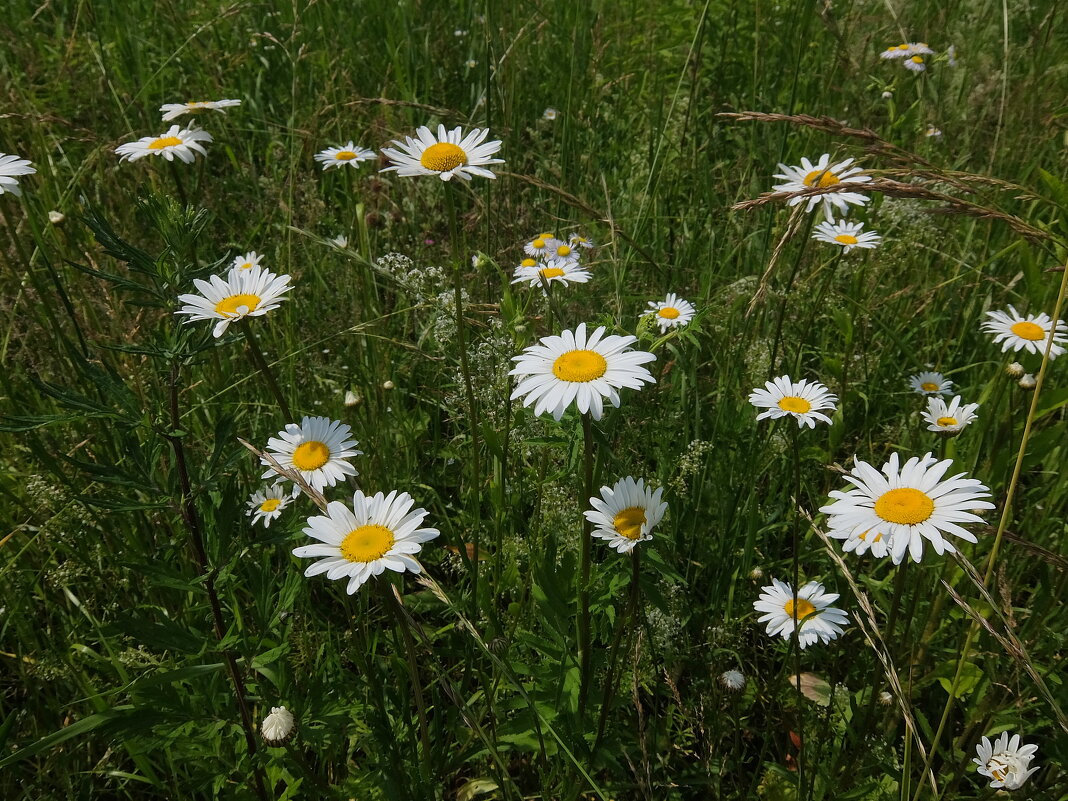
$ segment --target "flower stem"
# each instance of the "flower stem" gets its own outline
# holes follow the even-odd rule
[[[599,717],[597,733],[591,753],[596,754],[604,734],[618,677],[617,662],[624,631],[628,631],[627,648],[629,652],[631,638],[636,627],[634,623],[640,595],[640,551],[636,545],[631,552],[631,576],[629,600],[625,614],[619,618],[610,651],[608,666],[608,676],[605,684]]]
[[[394,618],[398,632],[403,640],[410,681],[417,709],[422,757],[420,764],[423,783],[426,787],[430,787],[432,774],[431,765],[431,747],[428,727],[425,701],[422,690],[415,650],[414,640],[408,626],[408,619],[402,607],[401,601],[393,586],[388,582],[382,582],[384,594],[389,596],[386,602]]]
[[[583,514],[582,527],[581,556],[578,593],[579,607],[578,634],[578,657],[580,672],[580,686],[578,702],[578,711],[580,719],[584,716],[589,687],[591,667],[590,656],[590,623],[589,590],[591,567],[592,541],[592,524]],[[584,452],[584,477],[585,499],[593,498],[594,448],[592,422],[589,412],[582,414],[582,421]]]
[[[793,490],[791,496],[790,517],[792,540],[793,593],[794,597],[793,612],[794,621],[792,644],[797,702],[797,731],[798,743],[796,764],[797,768],[797,798],[804,798],[804,741],[803,726],[804,698],[801,687],[800,630],[802,622],[798,618],[800,535],[799,534],[800,524],[797,513],[797,509],[801,501],[801,473],[799,443],[799,428],[791,427]]]
[[[241,325],[251,359],[265,380],[279,407],[288,422],[297,422],[274,377],[273,373],[247,325]]]

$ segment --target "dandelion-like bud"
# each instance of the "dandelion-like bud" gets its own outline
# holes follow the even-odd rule
[[[892,705],[893,701],[893,697],[891,693],[885,690],[879,693],[878,699],[879,703],[884,706],[888,706]]]
[[[1016,379],[1022,378],[1025,374],[1025,370],[1022,364],[1018,362],[1011,362],[1006,368],[1006,374],[1010,377]]]
[[[271,713],[264,718],[261,725],[261,733],[266,745],[273,747],[281,746],[290,740],[296,731],[296,722],[293,714],[284,707],[284,706],[271,708]]]
[[[726,670],[720,675],[719,680],[722,686],[726,689],[733,692],[741,691],[745,687],[746,681],[744,674],[737,670]]]
[[[387,391],[395,389],[395,384],[392,380],[387,380],[381,384],[382,390],[387,390]]]
[[[1028,373],[1019,378],[1018,384],[1022,389],[1029,390],[1034,390],[1037,383],[1035,376],[1032,374]]]
[[[58,211],[48,211],[48,219],[50,223],[54,225],[58,225],[63,223],[65,219],[65,215]]]
[[[362,401],[361,397],[351,390],[347,390],[344,399],[344,405],[347,407],[351,407],[358,406]]]

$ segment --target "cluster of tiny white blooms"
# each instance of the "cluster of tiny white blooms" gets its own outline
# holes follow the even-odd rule
[[[910,376],[908,380],[910,388],[915,392],[924,395],[946,395],[952,393],[953,382],[947,379],[942,373],[929,371]]]
[[[706,456],[713,450],[714,446],[712,442],[698,439],[690,442],[686,449],[675,461],[675,473],[668,483],[673,495],[677,497],[686,497],[690,491],[690,479],[706,466]]]
[[[584,516],[596,527],[591,536],[607,541],[618,553],[629,553],[638,543],[652,539],[651,532],[663,517],[668,507],[667,503],[661,501],[663,488],[654,490],[644,484],[644,480],[628,476],[617,481],[612,487],[604,486],[600,489],[600,497],[591,497],[589,501],[593,509],[585,511]]]
[[[689,302],[679,297],[674,293],[669,293],[663,301],[648,301],[648,310],[644,313],[653,319],[660,329],[662,334],[673,328],[681,327],[690,323],[696,314],[696,308]]]
[[[247,502],[248,509],[245,515],[253,517],[252,524],[262,522],[265,528],[269,528],[271,521],[279,517],[284,509],[294,499],[300,488],[294,487],[292,492],[285,491],[281,483],[275,483],[266,489],[262,489],[254,493]]]
[[[1031,768],[1030,764],[1038,750],[1036,745],[1032,744],[1021,746],[1021,737],[1018,733],[1010,736],[1009,732],[1003,732],[992,745],[985,735],[976,747],[977,757],[972,760],[978,767],[978,773],[991,779],[990,788],[1003,788],[1007,790],[1016,790],[1023,786],[1027,779],[1038,770],[1038,766]]]
[[[851,167],[855,159],[849,158],[831,165],[829,154],[824,153],[815,165],[806,158],[802,158],[800,166],[777,165],[781,171],[773,176],[782,179],[787,183],[774,185],[774,191],[795,193],[818,187],[825,188],[846,184],[859,184],[869,182],[871,177],[862,173],[861,167]],[[807,201],[807,211],[811,212],[822,203],[827,220],[833,220],[833,214],[836,209],[842,214],[847,213],[851,205],[864,205],[869,199],[865,194],[854,192],[834,192],[806,197],[799,196],[788,199],[787,205],[792,206]]]
[[[193,114],[207,110],[213,110],[225,114],[225,108],[240,106],[242,100],[232,99],[225,99],[217,101],[195,101],[184,103],[177,103],[163,104],[159,110],[163,112],[162,121],[167,122],[187,114]]]
[[[17,196],[21,196],[21,190],[18,184],[17,177],[36,173],[36,169],[32,165],[30,161],[14,155],[0,153],[0,195],[9,192]]]
[[[174,124],[168,131],[157,136],[144,137],[135,142],[123,144],[116,148],[115,153],[121,156],[120,160],[135,161],[147,156],[160,156],[169,161],[173,161],[175,157],[186,163],[193,163],[197,153],[206,156],[206,151],[201,143],[214,141],[210,133],[197,128],[186,129]]]
[[[391,491],[388,496],[381,492],[369,497],[357,489],[351,508],[337,501],[328,504],[326,516],[311,517],[303,533],[320,542],[295,548],[293,554],[302,558],[318,558],[304,573],[308,577],[325,573],[329,580],[348,578],[346,593],[353,594],[369,579],[388,569],[401,573],[408,571],[418,574],[423,569],[414,557],[422,550],[422,544],[439,536],[439,530],[421,526],[428,512],[421,508],[413,509],[414,499],[406,492]]]
[[[799,646],[803,649],[818,642],[827,643],[839,636],[848,620],[845,612],[829,605],[839,598],[838,593],[825,593],[823,584],[814,581],[806,583],[796,594],[789,583],[773,579],[773,583],[763,587],[758,600],[753,605],[755,610],[764,613],[757,621],[767,624],[766,630],[768,635],[791,640],[796,626],[798,633]]]
[[[272,707],[270,714],[265,717],[261,724],[261,733],[266,745],[273,747],[281,746],[293,736],[296,728],[296,722],[292,713],[283,706],[278,707]]]
[[[863,231],[864,226],[862,222],[852,223],[844,221],[837,222],[830,220],[817,224],[813,238],[817,240],[840,246],[847,255],[853,248],[873,249],[881,243],[881,236],[873,231]]]
[[[769,418],[776,419],[792,415],[797,420],[799,428],[806,425],[814,430],[817,420],[831,425],[831,419],[820,412],[824,410],[835,411],[837,399],[823,384],[805,379],[794,383],[787,374],[766,382],[764,389],[754,388],[748,400],[755,407],[768,409],[757,416],[757,421]]]
[[[721,684],[724,688],[733,692],[741,691],[745,687],[746,681],[744,674],[737,670],[731,669],[725,671],[720,675],[719,680]]]
[[[201,294],[183,294],[177,299],[185,304],[176,314],[190,316],[184,323],[189,323],[199,320],[218,320],[213,330],[213,337],[220,338],[231,323],[244,317],[261,316],[276,308],[286,299],[283,295],[291,289],[289,275],[278,275],[257,266],[245,270],[233,268],[225,278],[213,274],[209,281],[194,278],[194,284]]]
[[[338,168],[347,165],[358,167],[360,162],[373,160],[377,158],[375,151],[356,146],[352,140],[340,147],[330,147],[316,154],[313,158],[322,164],[324,171],[332,167]]]
[[[534,405],[534,414],[539,415],[549,412],[558,422],[572,402],[582,414],[589,412],[594,420],[601,420],[605,398],[618,409],[620,402],[619,389],[624,387],[638,390],[646,383],[655,383],[654,376],[642,365],[657,359],[653,353],[630,350],[630,346],[637,341],[635,336],[605,335],[605,327],[599,327],[587,337],[586,326],[583,322],[574,331],[564,330],[561,334],[544,337],[512,359],[517,363],[509,374],[520,379],[510,398],[523,398],[523,406]]]
[[[404,141],[392,140],[398,148],[383,148],[382,153],[392,162],[380,172],[395,171],[402,177],[435,175],[445,182],[456,176],[468,181],[474,176],[496,179],[488,165],[504,163],[502,159],[490,157],[501,148],[501,140],[485,141],[489,134],[488,129],[474,129],[465,136],[459,126],[448,132],[444,126],[439,124],[436,138],[427,126],[417,128],[416,138],[406,137]]]
[[[512,283],[526,283],[530,285],[545,288],[553,283],[559,283],[565,286],[571,283],[587,283],[592,276],[589,271],[579,265],[578,260],[550,258],[543,262],[532,259],[526,259],[514,271]]]
[[[261,267],[261,260],[263,256],[254,251],[239,255],[234,258],[230,265],[230,270],[247,270]]]
[[[1049,339],[1052,335],[1052,344],[1049,349],[1050,359],[1054,359],[1065,352],[1064,344],[1068,344],[1068,327],[1063,320],[1057,320],[1055,324],[1047,314],[1022,316],[1011,304],[1007,311],[989,311],[986,315],[992,319],[982,322],[981,327],[985,332],[994,334],[994,343],[1002,343],[1002,352],[1012,349],[1015,353],[1021,350],[1040,355],[1045,352]]]
[[[300,424],[289,423],[279,435],[268,440],[266,451],[282,468],[297,471],[308,485],[321,492],[325,487],[332,487],[347,476],[356,476],[359,472],[346,460],[363,453],[356,448],[358,442],[352,438],[350,425],[325,417],[314,417],[304,416]],[[280,475],[264,457],[260,462],[270,468],[262,474],[262,478],[276,478]]]
[[[921,561],[926,538],[938,554],[955,551],[955,547],[942,535],[949,534],[974,543],[977,539],[961,523],[984,521],[971,510],[993,509],[994,505],[982,498],[990,497],[990,490],[980,482],[961,473],[943,481],[943,477],[953,464],[952,460],[937,461],[931,454],[911,458],[901,466],[898,454],[893,452],[881,472],[854,456],[855,466],[845,480],[854,487],[844,491],[834,490],[829,495],[834,502],[819,509],[827,515],[828,534],[833,538],[844,540],[843,550],[861,555],[869,550],[877,558],[890,556],[894,564],[901,564],[907,552],[916,563]]]
[[[928,430],[942,434],[952,436],[959,434],[963,428],[977,418],[975,410],[979,407],[979,403],[961,404],[961,396],[954,396],[948,405],[942,397],[930,397],[922,418],[928,423]]]

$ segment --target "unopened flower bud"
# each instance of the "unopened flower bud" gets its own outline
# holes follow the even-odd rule
[[[283,706],[272,708],[271,713],[264,718],[261,725],[261,733],[265,742],[268,746],[275,747],[281,746],[291,739],[296,729],[296,722],[293,714]]]
[[[1021,378],[1026,373],[1023,365],[1018,362],[1011,362],[1006,368],[1007,375],[1015,379]]]
[[[349,389],[345,394],[344,401],[344,406],[349,407],[358,406],[362,401],[362,399],[359,395]]]
[[[392,390],[395,388],[395,384],[391,380],[387,380],[381,384],[383,390]]]
[[[65,218],[65,215],[58,211],[53,210],[48,212],[48,219],[51,224],[58,225],[64,222]]]
[[[1033,374],[1028,373],[1019,379],[1018,384],[1022,389],[1028,390],[1032,390],[1036,387],[1037,382]]]

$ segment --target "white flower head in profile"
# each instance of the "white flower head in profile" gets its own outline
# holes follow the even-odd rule
[[[845,612],[830,605],[840,597],[837,593],[825,593],[823,584],[813,581],[803,585],[796,594],[789,583],[773,579],[772,585],[764,586],[758,599],[753,605],[755,610],[763,613],[758,622],[767,624],[766,631],[769,636],[780,636],[786,640],[792,639],[796,627],[798,631],[799,646],[803,649],[818,642],[827,643],[839,636],[848,622],[848,618]]]
[[[1068,325],[1058,319],[1055,324],[1047,314],[1031,315],[1022,315],[1010,304],[1007,312],[998,310],[986,312],[987,316],[991,318],[981,324],[982,331],[994,334],[994,344],[1002,343],[1002,352],[1012,350],[1017,353],[1021,350],[1040,355],[1044,353],[1048,340],[1052,336],[1049,359],[1054,359],[1065,352],[1064,344],[1068,344]]]
[[[952,394],[953,382],[938,372],[926,371],[910,376],[908,380],[910,388],[915,392],[924,395],[945,395]]]
[[[832,424],[831,419],[821,412],[836,410],[837,397],[833,394],[821,383],[804,379],[795,383],[787,374],[766,382],[765,388],[754,388],[748,400],[754,407],[768,409],[757,416],[757,421],[769,418],[774,419],[790,416],[797,420],[799,428],[806,426],[814,430],[817,421]]]
[[[663,488],[653,489],[645,485],[643,480],[628,476],[619,480],[612,487],[602,486],[599,497],[590,497],[589,502],[594,509],[584,511],[584,515],[595,527],[592,536],[604,540],[619,553],[629,553],[639,543],[652,539],[651,532],[663,517],[668,507],[667,503],[661,501]]]
[[[242,271],[262,267],[261,263],[262,255],[252,251],[235,257],[229,266],[231,270]]]
[[[159,110],[163,112],[162,121],[167,122],[184,115],[197,113],[207,110],[213,110],[225,114],[226,108],[240,106],[242,101],[234,99],[224,99],[217,101],[195,101],[184,103],[163,104]]]
[[[157,136],[144,137],[135,142],[125,143],[115,149],[115,153],[120,155],[120,160],[136,161],[147,156],[157,156],[171,162],[176,158],[185,163],[193,163],[197,153],[207,156],[202,143],[213,142],[212,134],[197,128],[183,128],[174,124],[168,131]]]
[[[796,193],[815,188],[826,188],[870,182],[872,177],[862,173],[861,168],[852,166],[854,159],[850,158],[831,164],[830,154],[824,153],[814,165],[808,158],[802,158],[800,166],[777,165],[781,172],[773,176],[783,179],[785,183],[774,185],[773,189],[777,192]],[[807,202],[806,211],[811,212],[818,206],[822,205],[826,218],[832,221],[835,210],[840,214],[847,213],[851,205],[865,205],[870,199],[863,193],[846,191],[807,196],[796,196],[787,200],[788,207]]]
[[[592,276],[587,270],[581,267],[577,261],[557,259],[550,259],[544,262],[540,262],[528,258],[529,264],[523,263],[514,270],[512,283],[527,283],[533,287],[542,287],[546,284],[560,283],[565,286],[571,283],[587,283]]]
[[[252,525],[262,522],[265,528],[269,528],[271,522],[279,517],[284,509],[289,505],[299,491],[298,487],[294,487],[292,492],[284,490],[282,484],[276,483],[265,489],[261,489],[254,493],[247,502],[247,510],[246,515],[252,517]]]
[[[292,738],[296,730],[296,722],[292,713],[283,706],[278,707],[272,707],[270,714],[265,717],[261,724],[261,734],[267,746],[274,747],[282,746]]]
[[[661,301],[648,301],[646,315],[650,316],[659,328],[661,334],[665,334],[668,330],[688,325],[693,319],[696,314],[696,309],[691,303],[681,298],[674,293],[670,293]]]
[[[813,239],[842,247],[843,254],[847,254],[855,248],[866,249],[876,248],[881,242],[881,236],[873,231],[864,231],[864,223],[860,222],[852,223],[845,221],[836,222],[832,220],[822,222],[817,226],[813,235]]]
[[[21,191],[17,178],[21,176],[33,174],[37,172],[29,160],[23,159],[18,156],[0,153],[0,195],[8,192],[16,196],[21,196]]]
[[[1010,790],[1020,789],[1038,769],[1029,767],[1038,749],[1036,745],[1031,744],[1021,746],[1021,738],[1018,733],[1010,736],[1009,732],[1003,732],[992,745],[985,735],[977,746],[977,757],[972,760],[977,765],[979,774],[991,779],[990,788]]]
[[[324,171],[333,167],[340,168],[346,165],[356,168],[362,162],[377,159],[376,153],[372,150],[356,146],[351,140],[341,147],[330,147],[316,154],[313,159],[321,163]]]
[[[975,412],[978,407],[979,403],[962,404],[960,396],[954,396],[948,404],[941,396],[932,396],[928,398],[927,408],[923,414],[924,421],[928,424],[927,429],[945,436],[956,436],[969,424],[978,417]]]

